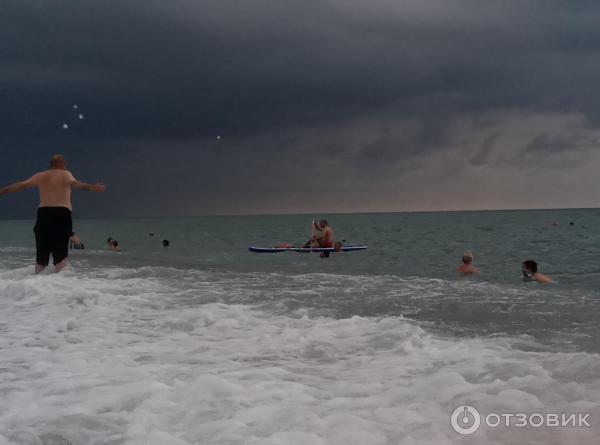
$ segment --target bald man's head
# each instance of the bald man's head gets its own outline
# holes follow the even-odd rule
[[[56,154],[51,157],[50,163],[50,167],[53,169],[62,169],[66,168],[66,160],[63,155],[57,154]]]

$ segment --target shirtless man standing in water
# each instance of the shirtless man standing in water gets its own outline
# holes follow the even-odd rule
[[[18,182],[0,189],[0,196],[25,190],[30,188],[37,187],[39,191],[40,204],[37,213],[37,219],[34,229],[36,244],[36,260],[35,273],[37,274],[44,270],[48,264],[50,255],[52,254],[55,272],[59,272],[66,266],[69,240],[72,232],[72,221],[71,188],[102,193],[105,189],[104,184],[98,183],[94,185],[81,182],[75,179],[71,173],[66,169],[66,159],[61,155],[53,155],[50,161],[50,169],[36,174],[26,181]]]

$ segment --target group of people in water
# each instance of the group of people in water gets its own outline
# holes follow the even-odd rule
[[[69,249],[83,250],[85,247],[79,236],[73,231],[71,195],[72,189],[101,193],[105,191],[106,187],[103,183],[89,184],[77,180],[67,168],[67,163],[65,157],[59,154],[51,156],[49,169],[35,174],[27,180],[14,183],[0,189],[0,196],[22,191],[32,188],[37,188],[39,192],[39,204],[34,231],[36,246],[36,257],[35,274],[40,273],[47,267],[52,256],[53,263],[55,272],[59,272],[66,266]],[[112,251],[119,251],[120,249],[118,241],[110,237],[107,241],[107,247]],[[165,248],[170,246],[170,240],[162,240]]]
[[[109,251],[121,251],[121,249],[119,246],[119,242],[115,239],[111,237],[109,237],[106,242],[106,245]],[[164,239],[162,242],[162,246],[165,248],[169,248],[171,244],[170,240]],[[151,237],[155,234],[151,233],[150,235]]]
[[[0,196],[36,187],[39,191],[40,202],[37,213],[37,218],[34,230],[36,245],[36,259],[35,274],[40,273],[48,266],[51,255],[56,272],[62,271],[66,264],[69,249],[85,249],[81,239],[72,230],[72,219],[71,190],[75,189],[100,193],[107,189],[103,183],[90,184],[79,181],[67,170],[67,162],[63,155],[56,154],[51,157],[49,169],[35,174],[29,179],[0,188]],[[342,251],[342,242],[334,242],[334,233],[327,220],[321,219],[318,223],[313,220],[312,235],[303,247],[310,248],[331,248],[335,251]],[[540,283],[552,283],[551,279],[538,271],[537,262],[526,259],[521,266],[521,271],[524,277]],[[479,272],[473,264],[474,257],[471,251],[465,251],[462,258],[462,264],[455,270],[463,274],[471,274]],[[107,248],[112,251],[120,251],[119,242],[112,237],[107,239]],[[329,258],[330,251],[321,252],[321,258]],[[163,247],[168,248],[171,241],[164,239]],[[155,236],[151,231],[150,236]]]
[[[524,260],[521,265],[521,271],[523,278],[535,281],[539,283],[546,284],[554,282],[547,276],[538,271],[538,266],[536,262],[532,260]],[[463,253],[462,262],[456,269],[457,272],[467,275],[477,273],[479,270],[473,265],[474,257],[473,253],[469,250],[468,250]]]
[[[71,232],[71,235],[69,239],[69,249],[81,250],[85,249],[85,247],[81,240],[79,236],[74,233],[76,232]],[[121,251],[119,246],[119,242],[115,239],[111,237],[109,237],[106,242],[106,246],[108,250],[113,251]],[[170,247],[171,243],[169,240],[165,239],[162,242],[163,247],[166,248]]]
[[[72,231],[69,240],[69,249],[80,250],[86,249],[79,236]],[[120,251],[119,243],[115,238],[109,237],[106,242],[106,247],[111,251]],[[170,240],[165,239],[161,242],[164,248],[169,248],[171,244]],[[150,235],[151,236],[155,235],[152,232]]]

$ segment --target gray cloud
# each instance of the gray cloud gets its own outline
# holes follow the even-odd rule
[[[0,180],[5,183],[44,165],[50,152],[64,151],[83,175],[100,176],[123,192],[111,197],[111,204],[98,204],[97,212],[127,212],[137,201],[135,212],[152,213],[156,205],[142,197],[150,189],[157,203],[179,213],[228,211],[239,202],[273,211],[286,195],[302,206],[310,206],[316,190],[328,185],[337,191],[336,200],[356,190],[394,189],[397,178],[428,167],[427,159],[437,156],[466,156],[464,165],[495,168],[513,160],[531,160],[535,153],[555,155],[597,143],[582,129],[559,136],[548,129],[515,143],[524,149],[516,157],[502,141],[497,113],[583,113],[592,130],[600,116],[596,80],[600,74],[599,3],[583,1],[374,0],[246,1],[67,1],[8,0],[2,3],[0,18],[1,161],[16,167],[0,172]],[[73,119],[71,104],[78,103],[87,118],[63,132],[61,122]],[[437,177],[454,177],[464,164],[447,162]],[[205,205],[188,207],[192,194],[202,195]],[[458,127],[464,119],[472,123],[470,133]],[[585,161],[584,155],[571,159],[573,169]],[[0,214],[23,213],[0,206]],[[465,147],[474,147],[469,156],[459,153]],[[162,187],[154,186],[151,178],[159,176]]]
[[[550,155],[567,151],[571,152],[584,150],[592,148],[597,148],[600,141],[598,137],[592,136],[585,134],[577,133],[567,134],[563,133],[552,135],[546,133],[542,133],[537,135],[522,149],[522,153],[535,155],[539,154],[546,155]]]
[[[490,158],[494,144],[500,136],[500,131],[495,131],[485,138],[478,151],[469,159],[469,163],[473,165],[478,166],[486,165]]]

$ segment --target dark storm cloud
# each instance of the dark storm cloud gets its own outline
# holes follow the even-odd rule
[[[597,150],[600,145],[600,137],[581,132],[576,129],[566,129],[562,131],[554,134],[540,133],[536,135],[523,147],[514,156],[511,161],[512,164],[520,168],[528,168],[543,165],[549,168],[554,168],[563,169],[584,162],[589,159],[592,153]]]
[[[463,115],[475,120],[499,109],[584,113],[593,125],[600,113],[596,80],[600,74],[600,3],[578,1],[376,0],[233,1],[152,0],[128,1],[7,0],[0,7],[1,162],[16,167],[0,173],[2,183],[46,163],[45,158],[57,148],[65,152],[84,175],[98,176],[124,191],[102,207],[120,211],[157,206],[174,205],[172,212],[186,213],[186,196],[198,193],[208,204],[193,209],[218,212],[226,202],[261,206],[262,198],[278,191],[299,200],[310,199],[332,169],[341,172],[333,185],[339,192],[387,184],[385,176],[420,167],[420,158],[455,147],[461,143],[454,127]],[[488,164],[498,133],[492,122],[487,138],[467,162],[478,167]],[[525,151],[555,149],[576,141],[535,140]],[[74,122],[72,105],[78,103],[86,119]],[[361,121],[369,135],[355,131]],[[65,132],[60,125],[66,120],[73,125]],[[152,189],[154,201],[142,196]],[[361,173],[352,180],[341,176]]]

